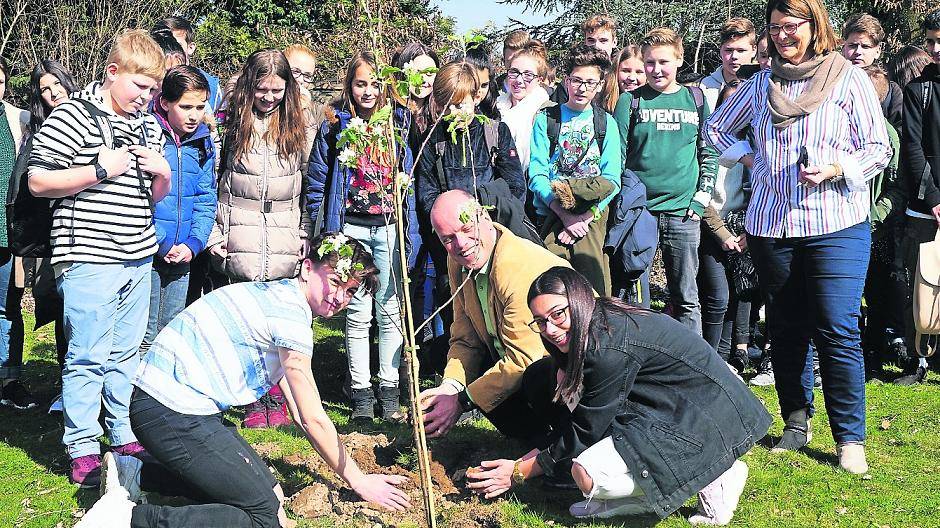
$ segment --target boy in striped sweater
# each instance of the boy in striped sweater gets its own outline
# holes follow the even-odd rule
[[[53,199],[52,260],[58,290],[63,299],[68,350],[63,371],[64,443],[71,458],[71,480],[83,487],[97,486],[100,478],[99,415],[103,401],[110,443],[116,454],[140,456],[144,452],[130,428],[128,409],[132,387],[130,382],[138,364],[137,350],[146,330],[149,307],[151,259],[157,247],[152,215],[153,205],[169,192],[171,171],[163,155],[163,136],[158,122],[146,111],[155,88],[164,75],[164,55],[155,41],[143,30],[129,30],[117,35],[109,54],[103,82],[93,83],[54,110],[35,137],[29,165],[29,189],[35,195]]]

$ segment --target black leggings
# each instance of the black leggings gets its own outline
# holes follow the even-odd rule
[[[136,528],[223,526],[227,528],[276,528],[280,526],[277,515],[280,503],[273,489],[277,482],[263,460],[234,429],[223,424],[221,413],[205,416],[182,414],[166,407],[139,388],[135,388],[130,405],[130,419],[132,428],[139,441],[164,467],[145,463],[141,475],[141,489],[175,496],[184,495],[203,504],[176,507],[145,504],[133,508],[131,527]]]

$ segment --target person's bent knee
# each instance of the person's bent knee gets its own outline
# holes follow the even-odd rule
[[[593,490],[594,483],[592,478],[584,468],[577,462],[572,462],[571,474],[576,484],[585,496]]]
[[[256,505],[246,510],[252,521],[253,525],[258,528],[281,528],[281,523],[278,516],[282,508],[282,499],[278,497],[273,488],[270,493],[266,493],[262,501]]]

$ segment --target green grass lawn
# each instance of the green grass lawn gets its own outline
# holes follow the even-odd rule
[[[940,527],[940,386],[934,373],[931,382],[919,387],[868,385],[868,458],[873,471],[862,478],[836,470],[834,448],[824,411],[814,419],[814,440],[805,452],[771,456],[766,441],[744,456],[751,474],[732,526],[749,527],[829,527],[917,528]],[[45,415],[45,408],[20,413],[3,407],[0,411],[0,527],[66,527],[76,523],[76,514],[93,503],[97,493],[80,491],[67,481],[68,459],[61,445],[61,418]],[[463,495],[447,497],[455,506],[442,512],[441,526],[459,525],[485,508],[495,513],[501,526],[522,527],[557,526],[642,526],[681,527],[689,525],[678,513],[658,523],[656,519],[620,519],[604,524],[579,524],[567,516],[567,506],[580,498],[576,494],[546,495],[537,484],[526,484],[505,499],[482,504]],[[243,432],[251,444],[263,444],[271,450],[266,454],[290,494],[313,481],[334,481],[327,475],[318,475],[283,460],[290,455],[318,456],[295,430]],[[314,369],[330,413],[342,433],[353,431],[346,423],[347,409],[339,391],[343,375],[342,334],[334,329],[320,327]],[[446,459],[454,449],[472,457],[476,447],[492,456],[513,457],[522,454],[521,447],[504,439],[484,423],[459,428],[445,441],[431,441],[431,448],[438,460]],[[27,382],[37,395],[49,400],[58,389],[51,325],[26,335]],[[371,521],[356,519],[340,522],[328,518],[301,522],[300,527],[371,526]],[[411,437],[406,426],[376,426],[377,430],[403,442]],[[774,389],[754,389],[774,415],[778,412]],[[406,448],[388,455],[388,463],[414,464]],[[770,435],[779,435],[783,424],[777,418]],[[687,517],[695,504],[691,501],[678,512]]]

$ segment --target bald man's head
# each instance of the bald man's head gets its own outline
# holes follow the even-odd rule
[[[460,265],[469,269],[480,269],[490,260],[496,240],[496,231],[490,218],[473,196],[463,190],[452,190],[442,194],[435,200],[430,216],[432,227],[450,256]]]

